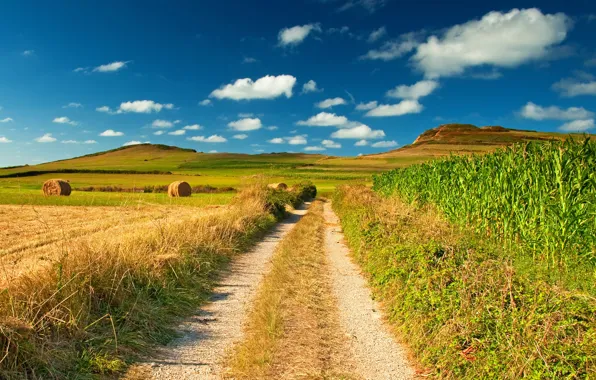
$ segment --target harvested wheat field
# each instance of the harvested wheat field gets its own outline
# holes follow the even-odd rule
[[[212,207],[199,209],[191,207],[145,206],[137,208],[123,207],[88,207],[66,206],[24,206],[0,205],[0,285],[20,274],[51,264],[61,257],[71,252],[77,244],[86,242],[125,239],[127,235],[144,231],[156,230],[175,221],[195,216],[211,214],[218,211],[220,207]]]

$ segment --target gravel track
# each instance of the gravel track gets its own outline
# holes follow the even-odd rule
[[[221,364],[227,350],[242,338],[243,323],[259,285],[269,266],[270,261],[277,245],[307,211],[308,203],[292,213],[290,217],[281,223],[250,251],[237,257],[222,276],[219,284],[214,290],[211,301],[200,309],[198,313],[183,323],[178,330],[184,335],[161,351],[158,359],[149,364],[152,377],[159,380],[220,379],[224,370]]]
[[[331,273],[333,292],[337,300],[340,317],[340,324],[344,331],[350,339],[350,351],[358,369],[359,375],[366,379],[376,380],[387,379],[412,379],[415,373],[407,360],[405,350],[397,344],[384,324],[379,306],[371,297],[371,293],[359,269],[351,260],[349,256],[349,250],[344,243],[339,221],[329,202],[325,204],[324,216],[327,224],[326,239],[326,247]]]

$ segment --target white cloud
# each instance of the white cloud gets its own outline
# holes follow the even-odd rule
[[[213,105],[211,100],[209,99],[205,99],[200,102],[199,101],[199,105],[204,106],[211,106]]]
[[[173,127],[173,123],[167,120],[157,119],[152,122],[152,127],[155,128],[169,128]]]
[[[341,144],[333,141],[334,140],[324,140],[320,143],[325,147],[328,148],[332,148],[337,149],[341,148]]]
[[[68,124],[74,126],[78,125],[78,123],[69,119],[68,117],[58,117],[53,120],[53,123],[64,124]]]
[[[375,143],[371,145],[374,148],[386,148],[397,147],[398,145],[396,141],[392,140],[390,141],[380,141]]]
[[[304,84],[302,88],[302,93],[318,92],[322,92],[324,90],[317,87],[317,83],[313,80],[309,80],[308,82],[304,83]]]
[[[98,66],[93,69],[94,72],[114,72],[122,69],[126,67],[127,63],[131,62],[129,61],[118,61]]]
[[[130,146],[142,144],[149,144],[150,142],[151,141],[140,142],[142,141],[133,140],[128,142],[127,142],[122,145],[123,146]]]
[[[213,154],[215,153],[218,153],[218,151],[216,150],[211,150],[207,152]]]
[[[238,131],[248,131],[257,130],[262,128],[262,124],[260,118],[245,118],[229,123],[228,126],[232,129]]]
[[[551,14],[543,14],[538,8],[530,9],[514,9],[507,13],[495,11],[488,13],[480,20],[475,20],[449,28],[442,37],[432,36],[424,43],[419,45],[415,54],[412,59],[418,69],[424,72],[427,77],[432,78],[462,74],[466,68],[485,65],[492,65],[502,67],[514,67],[530,61],[544,57],[550,53],[550,49],[564,40],[572,24],[570,18],[563,13]]]
[[[563,79],[553,85],[553,89],[561,93],[562,96],[567,97],[572,97],[584,95],[596,95],[596,81],[591,81],[583,83],[578,81],[574,79]]]
[[[172,123],[174,124],[178,124],[182,122],[181,120],[176,120]]]
[[[586,120],[575,120],[564,124],[559,127],[559,130],[567,132],[584,132],[590,129],[593,129],[595,125],[594,119],[588,119]]]
[[[529,119],[538,120],[585,120],[593,117],[594,113],[585,109],[582,107],[570,107],[566,109],[562,109],[556,106],[544,107],[535,104],[529,101],[522,109],[521,112],[522,117]]]
[[[269,140],[266,142],[273,144],[281,144],[285,143],[285,140],[282,138],[274,138]]]
[[[355,146],[365,146],[369,145],[369,142],[366,140],[361,140],[357,141],[354,145]]]
[[[61,143],[66,144],[79,144],[79,142],[75,140],[64,140],[62,141],[61,142]]]
[[[319,146],[308,146],[304,148],[304,151],[325,151],[326,149],[326,148]]]
[[[340,126],[344,125],[348,123],[348,119],[344,116],[339,116],[334,113],[323,112],[311,117],[305,121],[298,121],[296,125],[313,126]]]
[[[200,130],[204,127],[198,124],[194,124],[192,125],[188,125],[182,128],[185,130]]]
[[[370,110],[375,108],[378,106],[378,102],[376,101],[371,101],[367,103],[362,103],[358,104],[355,108],[357,110],[363,111],[364,110]]]
[[[14,120],[12,118],[8,117],[3,119],[2,120],[1,118],[0,123],[4,123],[13,122]]]
[[[321,32],[321,26],[317,23],[315,24],[308,24],[300,26],[296,26],[289,28],[285,28],[281,30],[278,35],[278,41],[281,46],[294,46],[302,43],[309,34],[314,31],[317,32]]]
[[[57,139],[53,137],[51,133],[47,133],[40,137],[35,139],[36,142],[43,143],[48,143],[55,142]]]
[[[296,82],[296,77],[289,75],[284,75],[274,76],[268,75],[254,81],[249,78],[238,79],[232,84],[225,85],[213,91],[209,96],[219,99],[246,100],[257,99],[273,99],[278,97],[284,95],[288,98],[292,98],[292,89]]]
[[[293,145],[302,145],[307,144],[307,142],[306,135],[298,135],[287,138],[287,140],[288,144]]]
[[[358,6],[363,8],[372,14],[380,8],[384,7],[389,0],[346,0],[343,5],[338,8],[337,11],[340,12],[346,11],[353,8]]]
[[[421,36],[420,33],[413,32],[402,35],[399,39],[385,42],[379,49],[373,49],[369,51],[364,55],[359,58],[361,59],[376,60],[390,61],[401,57],[414,50],[419,45]]]
[[[26,57],[35,55],[35,51],[33,50],[26,50],[22,52],[22,55]]]
[[[81,108],[84,106],[80,103],[72,102],[62,107],[63,108]]]
[[[7,138],[3,136],[0,136],[0,143],[10,143],[13,141],[11,140],[10,140]]]
[[[82,143],[84,144],[94,144],[98,143],[94,140],[87,140]]]
[[[345,100],[343,98],[338,97],[334,98],[327,99],[315,104],[318,108],[324,109],[339,105],[343,105],[347,104]]]
[[[151,100],[138,100],[131,102],[127,102],[121,103],[119,108],[118,113],[129,112],[140,113],[144,113],[159,112],[163,109],[173,109],[175,105],[171,104],[163,104],[157,103]]]
[[[186,130],[182,129],[183,130],[179,130],[173,131],[168,133],[168,135],[179,136],[184,135],[186,132]]]
[[[386,28],[383,26],[371,32],[367,40],[370,44],[371,43],[375,42],[383,37],[387,34]]]
[[[108,113],[112,113],[112,111],[110,107],[106,106],[102,106],[95,109],[97,110],[95,111],[99,112]]]
[[[165,134],[165,131],[161,130],[159,130],[155,132],[152,134],[159,136]]]
[[[252,113],[238,113],[238,117],[243,118],[250,118],[254,116],[254,114]]]
[[[247,134],[235,134],[237,135],[233,135],[232,138],[240,140],[243,140],[249,137],[248,136]]]
[[[266,129],[272,131],[280,129],[276,126],[269,126],[267,127],[266,128]]]
[[[122,136],[125,134],[122,132],[118,132],[111,129],[109,129],[105,131],[99,134],[101,135],[98,136],[107,137],[117,137]]]
[[[248,64],[251,63],[257,63],[258,61],[258,60],[252,57],[244,57],[242,63]]]
[[[424,107],[416,100],[404,100],[399,103],[391,105],[379,105],[375,108],[368,111],[364,116],[374,117],[378,117],[401,116],[406,114],[415,113],[420,113]]]
[[[404,85],[400,85],[389,91],[385,94],[389,97],[405,99],[411,99],[416,100],[422,97],[424,97],[430,94],[439,87],[439,83],[433,80],[424,80],[416,83],[410,86]]]
[[[212,135],[208,137],[202,136],[196,136],[188,138],[187,139],[187,140],[199,142],[216,143],[222,143],[227,142],[227,139],[219,135]]]
[[[384,131],[380,130],[372,130],[368,125],[361,124],[361,125],[349,128],[346,128],[338,130],[331,135],[332,138],[345,139],[366,139],[364,140],[373,139],[377,139],[385,137]]]

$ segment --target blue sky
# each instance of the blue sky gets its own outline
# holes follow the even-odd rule
[[[287,1],[223,1],[195,1],[55,2],[4,1],[0,7],[3,18],[0,28],[0,166],[40,163],[115,148],[127,143],[150,142],[188,147],[207,152],[320,152],[332,155],[374,154],[410,143],[424,130],[449,122],[549,131],[593,131],[596,100],[596,5],[591,1],[548,2],[508,1],[486,3],[474,1],[321,0]]]

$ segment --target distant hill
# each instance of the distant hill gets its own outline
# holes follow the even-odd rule
[[[521,142],[532,141],[564,140],[572,136],[581,137],[581,134],[566,134],[550,132],[543,132],[509,129],[499,126],[488,126],[480,127],[470,124],[444,124],[424,132],[411,144],[388,152],[367,156],[378,158],[418,157],[425,159],[452,154],[486,153],[501,147]]]

